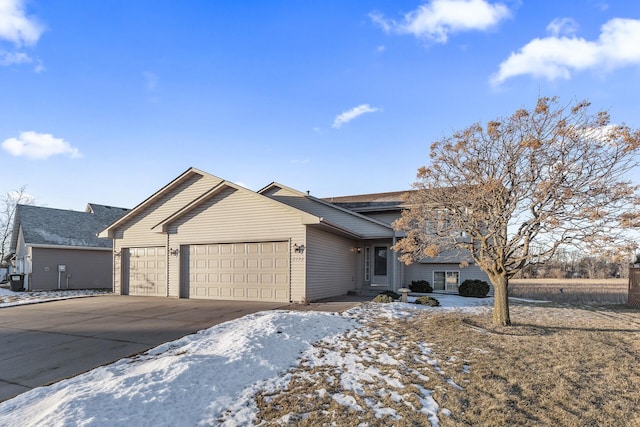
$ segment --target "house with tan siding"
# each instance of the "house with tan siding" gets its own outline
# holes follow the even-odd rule
[[[194,168],[190,168],[99,233],[100,237],[113,240],[113,277],[114,291],[120,294],[250,301],[302,302],[355,292],[379,291],[403,287],[411,269],[398,261],[391,248],[397,237],[387,216],[370,215],[307,194],[278,183],[272,183],[256,192]]]
[[[408,266],[401,264],[399,268],[400,274],[399,280],[404,287],[409,287],[412,281],[427,280],[436,292],[457,292],[459,285],[467,279],[476,279],[483,280],[490,284],[488,276],[479,266],[475,265],[470,254],[456,251],[442,253],[435,257],[426,257]],[[400,217],[403,210],[408,208],[405,201],[406,191],[401,191],[326,198],[325,200],[333,204],[367,216],[390,225]],[[400,233],[396,233],[395,239],[403,238]]]

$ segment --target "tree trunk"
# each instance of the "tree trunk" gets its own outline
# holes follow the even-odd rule
[[[510,318],[508,296],[508,280],[506,275],[498,275],[496,276],[490,276],[490,278],[494,288],[494,298],[493,321],[494,325],[507,326],[511,324]]]

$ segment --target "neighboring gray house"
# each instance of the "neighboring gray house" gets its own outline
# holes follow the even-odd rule
[[[97,233],[126,213],[127,209],[89,203],[84,212],[57,209],[27,205],[17,205],[15,214],[11,246],[11,251],[15,253],[15,272],[25,274],[25,289],[30,290],[112,288],[112,241],[98,238]]]
[[[412,279],[443,280],[443,290],[455,291],[459,282],[466,278],[487,278],[476,266],[462,268],[452,258],[439,265],[419,264],[407,266],[400,262],[391,248],[399,236],[389,224],[402,212],[396,192],[390,201],[368,200],[366,206],[349,206],[320,199],[277,183],[273,183],[256,192],[194,168],[190,168],[102,231],[99,236],[113,240],[114,291],[121,294],[229,300],[300,302],[345,294],[349,292],[375,292],[407,286]]]

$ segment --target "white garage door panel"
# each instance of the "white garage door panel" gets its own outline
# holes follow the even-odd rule
[[[272,301],[289,302],[289,245],[288,241],[278,242],[240,243],[200,245],[190,245],[188,252],[188,264],[184,267],[189,269],[183,276],[188,282],[189,298],[204,298],[255,301]]]
[[[166,251],[164,247],[142,247],[140,248],[129,248],[129,295],[135,295],[166,296]]]

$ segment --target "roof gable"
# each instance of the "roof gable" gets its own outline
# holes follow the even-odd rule
[[[159,232],[166,232],[167,226],[181,218],[226,189],[232,189],[236,191],[240,191],[244,193],[260,199],[266,203],[276,203],[286,209],[298,211],[302,216],[302,224],[318,224],[322,219],[291,206],[287,205],[228,181],[223,181],[218,184],[178,210],[154,226],[152,229]]]
[[[103,221],[105,221],[107,225],[117,220],[129,211],[131,210],[127,208],[122,208],[103,205],[93,203],[89,203],[84,211],[95,215]]]
[[[110,224],[99,233],[99,237],[104,238],[108,237],[112,238],[115,230],[123,224],[139,215],[148,207],[164,196],[173,191],[183,183],[196,176],[201,177],[210,181],[212,188],[225,180],[192,167],[187,170],[157,191],[132,209],[125,215]]]
[[[274,182],[260,190],[259,193],[276,200],[317,216],[321,218],[323,222],[353,233],[363,238],[371,238],[392,237],[394,234],[392,227],[387,224],[342,207],[314,197],[283,185]]]

